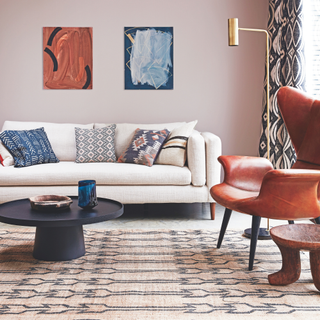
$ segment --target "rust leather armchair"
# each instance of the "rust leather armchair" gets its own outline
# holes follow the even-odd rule
[[[320,101],[313,99],[303,92],[290,87],[283,87],[278,91],[277,98],[279,107],[297,155],[297,160],[291,169],[274,170],[270,162],[264,158],[239,156],[222,156],[218,158],[224,169],[225,174],[224,181],[220,184],[213,186],[210,191],[213,198],[226,208],[219,236],[217,247],[220,248],[227,226],[233,210],[252,215],[252,229],[249,260],[249,270],[252,270],[261,217],[284,220],[315,219],[315,223],[320,223],[320,190],[319,186],[320,178]]]

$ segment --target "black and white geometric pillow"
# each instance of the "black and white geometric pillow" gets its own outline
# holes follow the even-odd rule
[[[112,125],[98,129],[86,129],[75,127],[76,151],[76,158],[75,162],[79,163],[96,162],[116,162],[115,147],[114,141],[115,137],[116,124],[112,124]]]

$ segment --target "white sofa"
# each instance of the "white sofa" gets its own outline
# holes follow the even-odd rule
[[[221,152],[221,139],[212,133],[193,131],[189,138],[187,146],[187,166],[181,167],[169,165],[161,165],[155,164],[151,167],[143,165],[126,163],[75,163],[76,150],[74,127],[91,128],[102,127],[102,124],[68,124],[56,123],[5,121],[2,130],[26,130],[44,127],[53,149],[60,162],[56,163],[40,164],[23,168],[16,168],[12,165],[6,167],[0,166],[0,203],[18,199],[27,198],[37,195],[51,194],[64,195],[77,195],[78,191],[77,185],[79,180],[92,179],[96,180],[98,197],[110,198],[126,204],[157,203],[210,203],[212,219],[214,219],[214,212],[215,204],[209,193],[210,188],[214,185],[220,183],[220,165],[217,159]],[[127,124],[123,123],[117,124],[115,139],[115,149],[117,158],[123,152],[132,138],[136,128],[147,129],[161,129],[166,128],[170,130],[183,124],[179,123],[153,124]]]

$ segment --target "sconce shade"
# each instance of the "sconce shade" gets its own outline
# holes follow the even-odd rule
[[[239,45],[238,28],[238,19],[236,18],[231,18],[229,19],[228,20],[228,42],[229,46],[237,46]]]

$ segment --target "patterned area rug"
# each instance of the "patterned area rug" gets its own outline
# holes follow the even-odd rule
[[[218,231],[204,230],[114,230],[90,229],[85,231],[86,255],[78,259],[66,262],[47,262],[35,260],[32,256],[34,233],[31,229],[9,229],[0,231],[0,286],[1,290],[0,319],[73,319],[77,320],[92,319],[168,319],[172,320],[227,319],[299,319],[307,317],[318,317],[320,313],[320,294],[313,285],[307,253],[302,253],[302,276],[296,283],[286,286],[269,286],[267,279],[267,275],[281,269],[281,256],[277,247],[272,241],[258,241],[254,271],[248,272],[249,239],[243,238],[238,231],[228,231],[221,249],[215,249]]]

